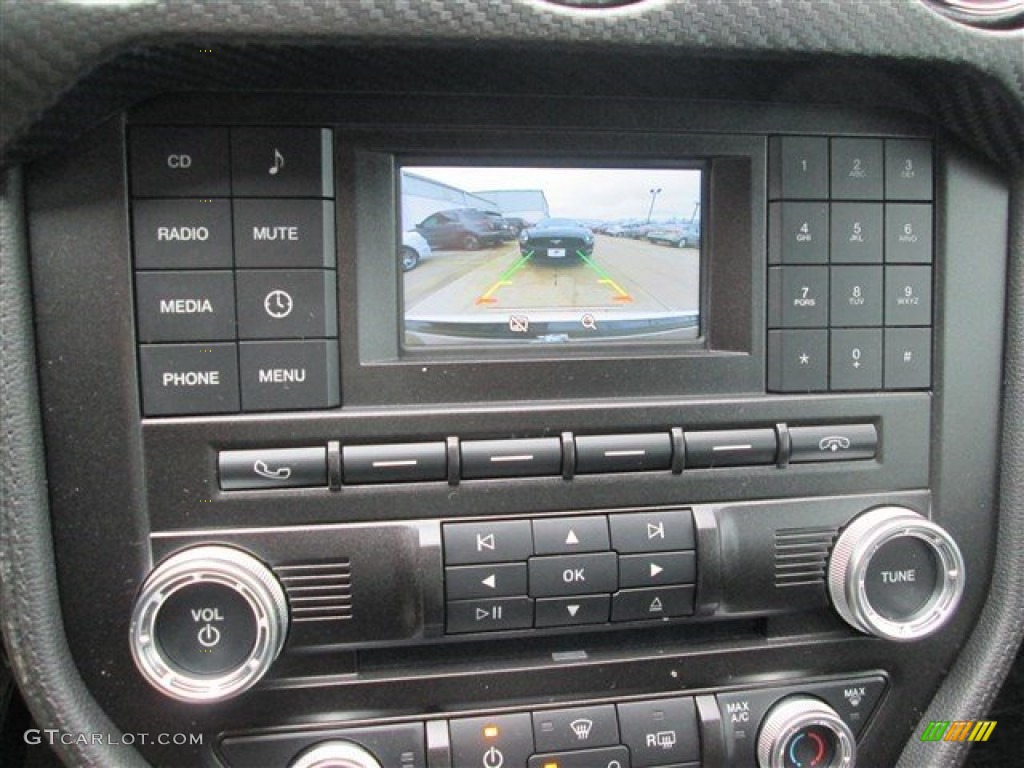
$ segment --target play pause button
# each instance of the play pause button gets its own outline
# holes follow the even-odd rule
[[[570,626],[603,623],[608,622],[610,607],[610,595],[593,595],[568,598],[538,599],[536,606],[536,627]]]
[[[525,597],[516,597],[491,600],[467,600],[451,601],[447,603],[447,633],[467,633],[530,628],[533,623],[533,601]]]

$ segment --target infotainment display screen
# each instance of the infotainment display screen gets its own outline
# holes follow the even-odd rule
[[[596,344],[627,340],[669,341],[697,339],[701,331],[701,207],[703,171],[699,168],[655,168],[438,166],[406,164],[400,168],[399,257],[403,278],[404,346],[515,344]]]

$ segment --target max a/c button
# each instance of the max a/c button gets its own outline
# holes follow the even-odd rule
[[[213,344],[188,344],[144,345],[140,346],[140,362],[144,413],[148,416],[182,415],[237,412],[239,408],[239,387],[236,345],[232,343]]]

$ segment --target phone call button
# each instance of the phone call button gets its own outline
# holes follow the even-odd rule
[[[301,448],[268,449],[224,451],[220,452],[218,461],[221,490],[248,490],[299,487],[327,486],[327,460],[325,447],[305,447]]]

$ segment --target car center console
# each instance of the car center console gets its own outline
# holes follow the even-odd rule
[[[891,763],[973,623],[991,575],[999,393],[1008,191],[999,175],[930,123],[862,110],[638,100],[603,102],[595,124],[589,99],[415,97],[409,96],[168,96],[100,126],[65,155],[35,165],[28,186],[40,364],[48,440],[55,537],[68,639],[84,679],[124,731],[158,721],[202,732],[203,745],[139,745],[154,763],[429,768],[877,765]]]

